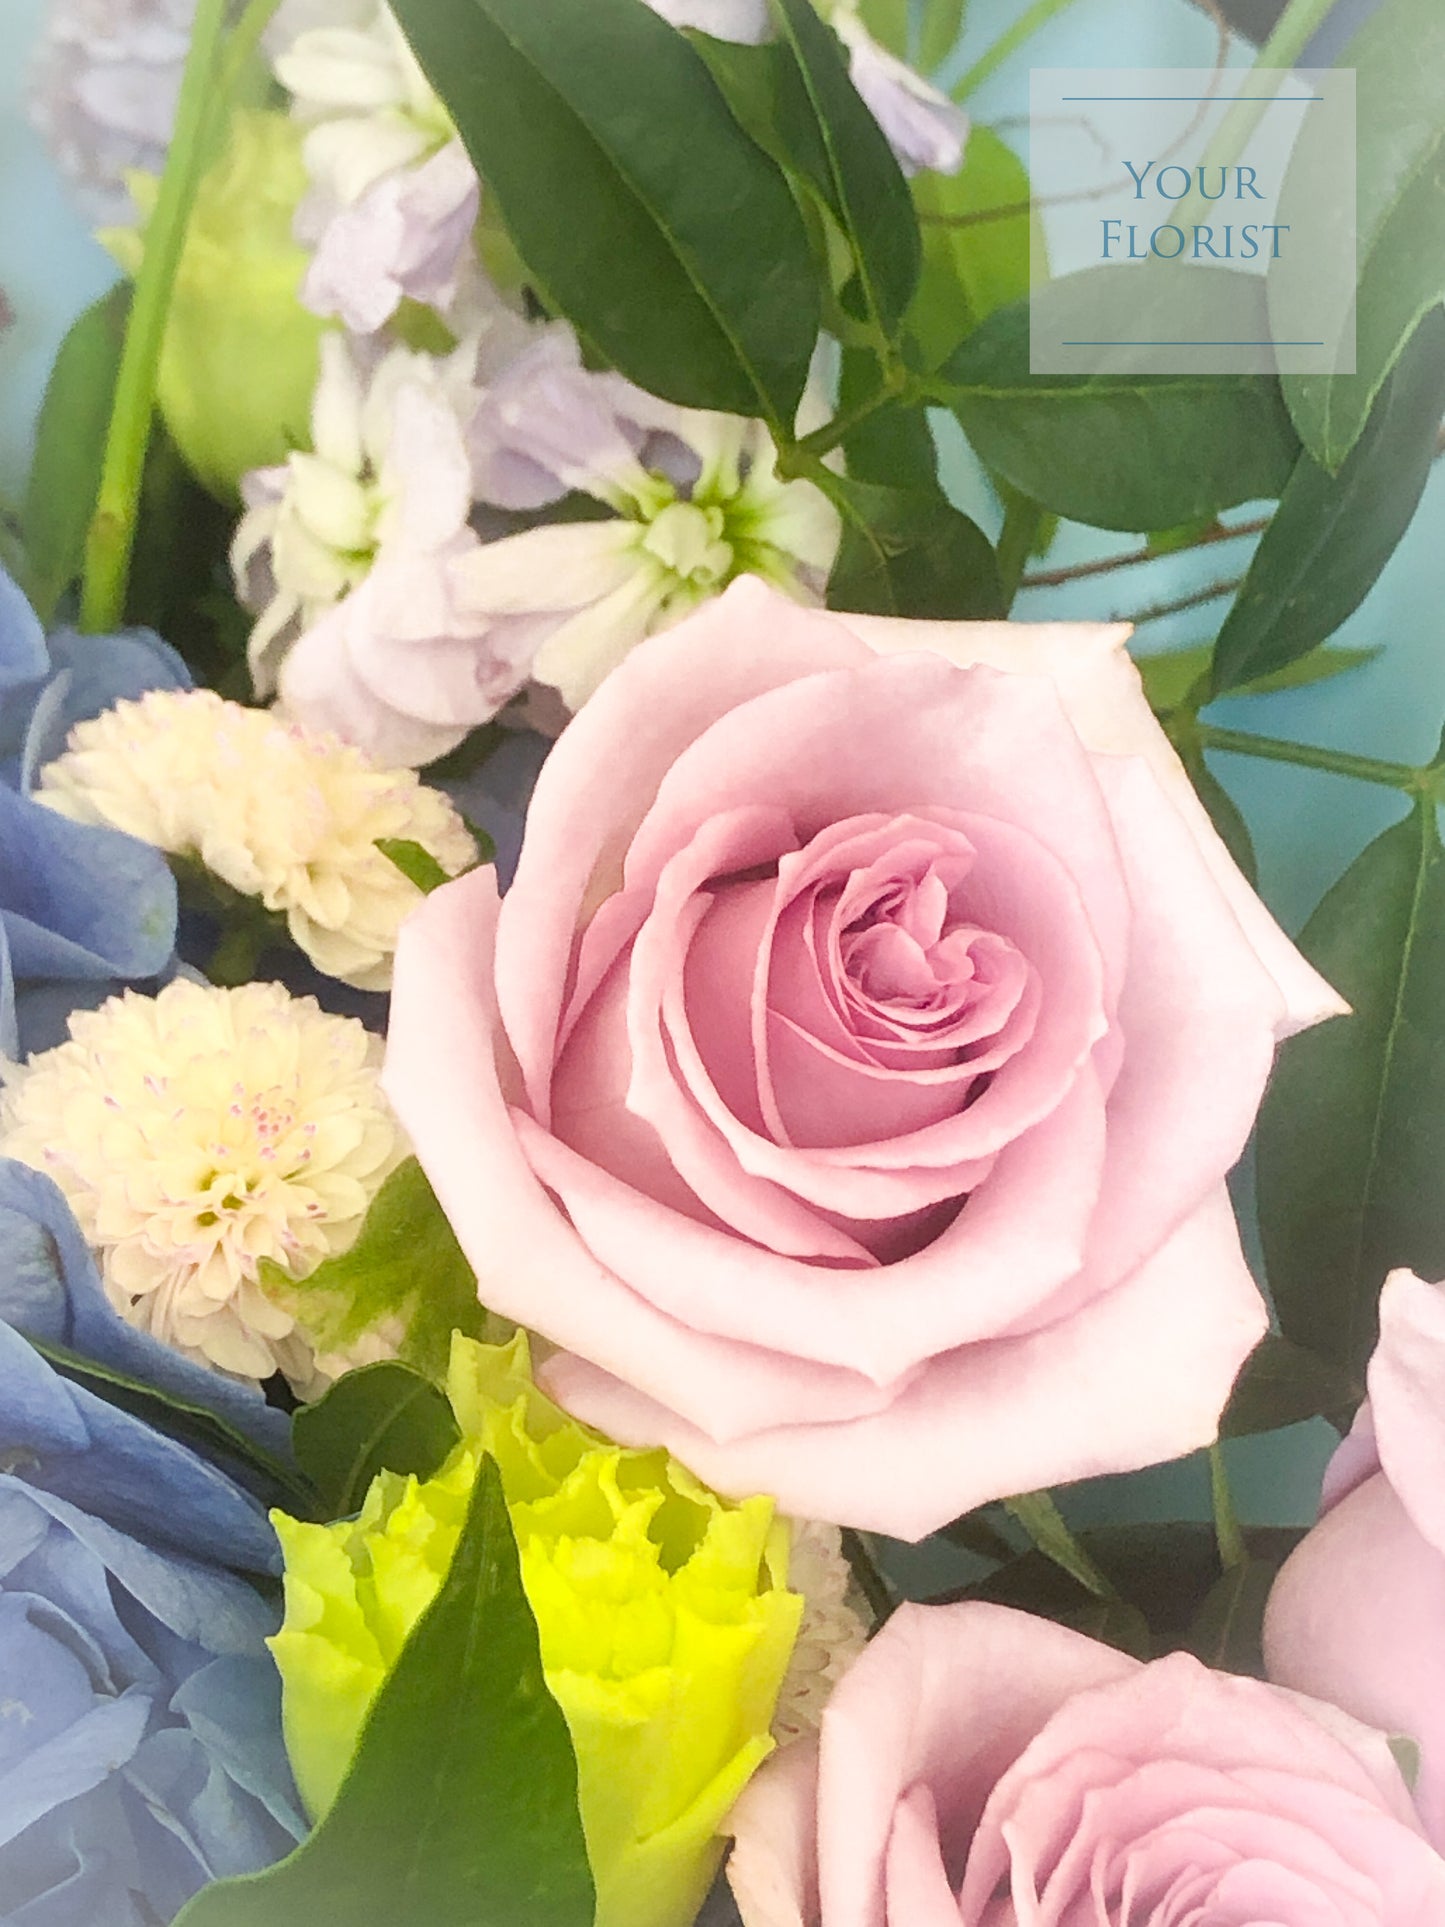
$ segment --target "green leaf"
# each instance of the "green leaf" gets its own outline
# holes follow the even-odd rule
[[[394,10],[498,204],[512,239],[549,303],[568,318],[597,353],[648,390],[684,405],[762,416],[778,428],[790,424],[805,383],[818,329],[819,299],[805,228],[781,171],[744,136],[695,47],[641,0],[398,0]]]
[[[1116,1598],[1116,1589],[1070,1531],[1050,1493],[1039,1491],[1015,1496],[1002,1502],[1006,1511],[1025,1531],[1038,1549],[1090,1593],[1104,1600]]]
[[[1213,654],[1213,645],[1204,644],[1189,648],[1164,652],[1137,659],[1150,707],[1162,716],[1186,703],[1209,672]],[[1324,682],[1369,664],[1382,654],[1380,646],[1356,647],[1322,645],[1279,670],[1258,678],[1230,691],[1232,697],[1272,694]]]
[[[82,313],[63,340],[44,393],[21,527],[36,609],[44,623],[52,620],[61,597],[82,572],[88,528],[95,506],[121,350],[130,306],[130,286],[121,284]]]
[[[793,58],[792,84],[783,89],[784,115],[807,128],[799,149],[816,144],[823,159],[812,180],[848,242],[855,261],[866,310],[881,339],[892,340],[919,278],[922,241],[907,184],[883,130],[851,84],[845,51],[808,0],[768,0],[780,39]]]
[[[1141,532],[1208,516],[1244,501],[1277,495],[1289,479],[1299,451],[1275,378],[1252,375],[1154,375],[1120,372],[1034,375],[1030,371],[1030,303],[1020,302],[998,311],[962,343],[931,383],[936,398],[953,409],[980,458],[1026,496],[1057,513],[1094,526]],[[1037,301],[1091,277],[1080,274],[1041,292]]]
[[[265,1872],[208,1886],[180,1913],[175,1927],[277,1927],[278,1922],[327,1927],[592,1927],[596,1901],[578,1812],[575,1758],[565,1721],[544,1680],[536,1626],[522,1587],[517,1551],[495,1464],[483,1460],[465,1526],[444,1586],[411,1635],[370,1712],[355,1759],[334,1804],[311,1835],[290,1857]]]
[[[411,839],[382,838],[376,840],[376,846],[405,877],[425,893],[429,893],[451,880],[448,874],[433,854]]]
[[[301,1407],[293,1418],[293,1446],[298,1463],[319,1491],[327,1519],[347,1518],[358,1510],[373,1479],[382,1469],[423,1479],[433,1475],[460,1440],[460,1431],[446,1395],[429,1379],[401,1363],[387,1360],[344,1374],[317,1403]]]
[[[967,0],[927,0],[920,39],[918,65],[923,74],[931,74],[939,68],[952,52],[961,35]],[[991,132],[985,129],[970,130],[970,143],[981,132]]]
[[[1264,1609],[1278,1570],[1276,1562],[1251,1557],[1225,1571],[1204,1598],[1191,1625],[1184,1645],[1203,1663],[1217,1669],[1262,1678],[1264,1670],[1261,1643]]]
[[[992,129],[977,125],[970,130],[962,168],[953,176],[920,171],[911,184],[923,234],[923,271],[906,323],[925,369],[938,368],[966,334],[999,309],[1028,296],[1032,261],[1041,268],[1047,259],[1041,217],[1029,211],[1030,185],[1025,165]],[[969,219],[1002,209],[1020,210],[997,218]]]
[[[890,487],[938,492],[937,451],[924,408],[893,403],[868,416],[846,435],[843,444],[849,477]],[[883,384],[883,374],[877,357],[867,349],[847,348],[842,352],[837,406],[840,416],[877,393]]]
[[[233,1423],[206,1407],[50,1342],[38,1340],[26,1334],[27,1342],[63,1377],[161,1433],[195,1449],[205,1459],[231,1460],[260,1474],[287,1502],[309,1517],[316,1514],[318,1496],[304,1476],[264,1448]]]
[[[1314,1352],[1273,1331],[1266,1336],[1243,1366],[1220,1424],[1221,1437],[1240,1437],[1272,1431],[1318,1416],[1340,1413],[1350,1402],[1352,1388],[1339,1371]]]
[[[1377,1334],[1377,1298],[1388,1269],[1407,1265],[1430,1278],[1445,1270],[1445,960],[1445,865],[1433,802],[1421,801],[1409,817],[1377,838],[1324,897],[1299,939],[1301,948],[1355,1011],[1285,1045],[1261,1112],[1258,1145],[1258,1192],[1268,1276],[1282,1331],[1344,1374],[1347,1398],[1359,1399]]]
[[[1181,748],[1181,759],[1195,789],[1213,824],[1241,872],[1251,884],[1258,884],[1258,865],[1251,835],[1246,821],[1232,797],[1209,768],[1197,742],[1186,738]]]
[[[1381,387],[1424,315],[1445,296],[1445,14],[1437,0],[1384,0],[1338,58],[1337,66],[1354,69],[1359,138],[1355,175],[1358,276],[1353,373],[1284,375],[1283,389],[1300,436],[1318,464],[1337,472],[1363,431]],[[1279,218],[1285,218],[1292,197],[1318,199],[1319,143],[1330,138],[1329,123],[1306,121],[1289,168]],[[1279,293],[1291,271],[1287,255],[1271,275],[1272,294]]]
[[[1436,308],[1427,317],[1378,396],[1367,427],[1337,476],[1328,475],[1309,454],[1301,453],[1275,515],[1261,539],[1246,579],[1217,639],[1212,685],[1215,696],[1284,666],[1332,635],[1365,599],[1410,524],[1429,476],[1445,397],[1445,311]]]
[[[371,1204],[356,1241],[347,1251],[326,1260],[303,1280],[295,1282],[273,1264],[262,1261],[262,1279],[268,1294],[290,1307],[321,1349],[340,1349],[377,1325],[401,1324],[401,1359],[426,1375],[439,1378],[445,1372],[454,1330],[481,1337],[486,1329],[475,1277],[417,1159],[411,1156],[392,1172]]]
[[[844,536],[829,585],[828,604],[832,609],[927,619],[992,619],[1007,612],[996,557],[982,530],[938,492],[921,489],[896,489],[864,482],[839,482],[836,492],[845,512]]]

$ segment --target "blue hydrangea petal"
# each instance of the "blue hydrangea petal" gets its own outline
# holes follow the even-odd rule
[[[243,1570],[270,1573],[280,1571],[279,1547],[260,1502],[191,1450],[83,1389],[62,1380],[21,1335],[0,1323],[0,1428],[13,1469],[31,1491],[86,1510],[118,1529],[180,1554]]]
[[[125,1321],[107,1299],[93,1259],[64,1196],[49,1177],[15,1161],[0,1158],[0,1319],[41,1342],[60,1346],[221,1417],[276,1456],[290,1460],[290,1424],[287,1416],[269,1405],[254,1384],[233,1380],[188,1358]]]

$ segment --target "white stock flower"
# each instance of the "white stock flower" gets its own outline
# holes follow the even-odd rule
[[[292,96],[293,114],[308,128],[303,149],[313,189],[298,214],[297,235],[316,248],[302,297],[317,313],[339,316],[352,331],[371,334],[384,325],[404,297],[448,312],[461,292],[479,201],[479,182],[453,126],[388,7],[375,4],[363,15],[335,25],[303,25],[273,60],[277,78]]]
[[[253,983],[231,991],[177,980],[152,999],[130,991],[72,1019],[70,1041],[31,1058],[0,1094],[0,1151],[48,1174],[61,1188],[98,1259],[108,1296],[124,1318],[178,1349],[233,1375],[264,1380],[278,1370],[305,1389],[317,1383],[316,1356],[294,1317],[262,1288],[262,1264],[268,1259],[297,1281],[353,1242],[374,1196],[407,1147],[379,1087],[381,1043],[353,1019],[332,1016],[275,984]]]
[[[336,334],[323,338],[321,372],[312,408],[312,450],[294,452],[284,466],[253,472],[242,486],[248,509],[236,532],[231,557],[241,600],[258,618],[248,648],[254,684],[261,697],[275,692],[281,662],[296,641],[370,579],[386,559],[408,558],[438,584],[457,553],[477,544],[468,524],[473,488],[463,425],[475,406],[466,352],[443,361],[399,347],[371,360]],[[458,739],[454,731],[446,743],[403,744],[397,754],[377,742],[363,743],[379,761],[407,764],[440,754]]]
[[[804,1596],[804,1609],[798,1637],[780,1694],[771,1732],[781,1747],[817,1731],[824,1710],[835,1686],[864,1648],[868,1636],[866,1622],[860,1614],[851,1570],[841,1550],[841,1533],[837,1526],[817,1521],[793,1521],[788,1588]]]
[[[570,330],[548,329],[485,394],[471,427],[472,460],[480,495],[507,508],[533,508],[577,490],[613,509],[616,519],[541,526],[487,545],[467,566],[476,601],[494,611],[498,624],[525,629],[533,638],[532,674],[576,710],[641,638],[676,621],[743,573],[758,574],[801,601],[821,601],[841,528],[834,508],[811,482],[779,479],[772,440],[761,422],[681,408],[656,400],[617,376],[586,372]]]
[[[195,0],[53,0],[47,10],[30,91],[30,113],[63,170],[75,183],[84,211],[98,224],[125,223],[135,213],[124,180],[130,170],[159,172],[170,138],[182,71],[189,42]]]
[[[411,770],[379,770],[356,750],[264,712],[225,701],[213,691],[156,691],[118,705],[72,730],[63,754],[41,772],[36,799],[76,821],[115,827],[171,854],[193,858],[236,891],[285,916],[292,938],[323,973],[366,990],[388,990],[399,925],[421,899],[421,892],[376,845],[381,838],[415,842],[453,876],[477,860],[472,836],[445,795],[421,785]]]

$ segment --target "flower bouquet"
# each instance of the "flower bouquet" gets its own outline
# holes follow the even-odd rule
[[[1017,128],[1018,91],[1056,19],[1097,69],[1135,57],[1098,0],[51,0],[31,62],[32,119],[120,275],[57,344],[23,497],[0,524],[0,1921],[23,1927],[1296,1927],[1441,1927],[1445,1907],[1445,1191],[1445,759],[1335,747],[1253,726],[1307,689],[1319,735],[1365,726],[1375,648],[1335,642],[1421,515],[1445,412],[1445,20],[1435,0],[1170,4],[1175,69],[1208,69],[1208,164],[1243,185],[1257,91],[1282,70],[1353,78],[1359,115],[1348,366],[1300,369],[1276,326],[1258,367],[1040,367],[1037,324],[1088,289],[1153,290],[1154,268],[1068,266]],[[1292,942],[1294,869],[1265,845],[1261,894],[1247,818],[1223,784],[1252,760],[1394,806]],[[1188,285],[1258,302],[1265,280],[1211,264]],[[1294,1466],[1311,1490],[1283,1512],[1266,1490]]]

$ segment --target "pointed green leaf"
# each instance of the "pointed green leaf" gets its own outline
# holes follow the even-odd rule
[[[1189,699],[1210,669],[1213,652],[1212,645],[1206,644],[1162,652],[1137,659],[1148,700],[1156,714],[1166,715]],[[1230,691],[1231,696],[1264,695],[1309,686],[1346,674],[1379,658],[1381,646],[1353,647],[1320,646],[1281,669]]]
[[[851,481],[838,487],[845,510],[844,536],[829,585],[828,606],[837,610],[928,619],[993,619],[1006,613],[996,554],[981,530],[939,492],[920,488],[904,489]]]
[[[1285,666],[1329,637],[1363,602],[1409,526],[1430,474],[1445,397],[1445,312],[1436,307],[1427,316],[1379,394],[1366,429],[1337,476],[1330,476],[1308,453],[1302,453],[1216,643],[1212,690],[1217,695]]]
[[[477,1478],[464,1530],[443,1588],[413,1632],[371,1710],[353,1763],[333,1806],[306,1842],[277,1867],[205,1888],[178,1916],[176,1927],[277,1927],[280,1922],[332,1927],[593,1927],[595,1900],[577,1806],[576,1764],[565,1720],[545,1685],[536,1627],[523,1589],[517,1552],[496,1466],[486,1459]]]
[[[883,338],[892,339],[917,283],[921,259],[921,237],[908,186],[885,135],[852,84],[845,52],[808,0],[769,0],[779,39],[793,57],[793,84],[785,89],[782,104],[787,118],[804,122],[823,159],[812,181],[839,225],[853,254],[868,316]]]
[[[129,284],[121,284],[82,313],[63,340],[44,394],[22,522],[22,534],[30,575],[29,587],[42,620],[49,623],[63,594],[82,572],[88,528],[94,510],[130,300]]]
[[[317,1402],[300,1408],[293,1418],[293,1446],[298,1464],[317,1487],[328,1519],[345,1518],[357,1512],[374,1477],[383,1470],[425,1479],[435,1473],[460,1439],[459,1427],[444,1392],[429,1379],[397,1361],[384,1361],[345,1374]]]
[[[1317,1354],[1273,1331],[1263,1339],[1240,1372],[1220,1426],[1221,1437],[1240,1437],[1276,1430],[1314,1417],[1339,1413],[1352,1402],[1349,1380]]]
[[[1030,302],[1018,302],[995,313],[961,344],[929,384],[935,398],[953,410],[981,460],[1029,498],[1058,514],[1095,526],[1138,532],[1188,522],[1244,501],[1278,495],[1290,478],[1300,450],[1274,376],[1139,373],[1033,374],[1030,368]],[[1094,270],[1050,284],[1032,302],[1078,300],[1077,284],[1113,270]]]
[[[818,330],[818,291],[805,229],[786,182],[774,163],[744,135],[695,47],[641,0],[396,0],[394,11],[499,206],[511,237],[542,292],[600,355],[646,389],[687,406],[720,409],[789,425],[803,389]]]
[[[1350,1003],[1354,1011],[1285,1045],[1260,1117],[1257,1185],[1268,1276],[1283,1333],[1343,1373],[1347,1399],[1358,1400],[1377,1333],[1377,1295],[1389,1269],[1408,1265],[1427,1277],[1445,1276],[1445,896],[1445,862],[1432,803],[1421,802],[1408,818],[1377,838],[1326,895],[1301,935],[1301,949]]]
[[[376,846],[405,877],[426,894],[450,881],[448,874],[432,853],[415,841],[409,839],[377,838]]]
[[[1354,373],[1285,375],[1282,386],[1296,426],[1314,460],[1331,472],[1337,472],[1364,430],[1379,391],[1423,316],[1445,296],[1445,10],[1437,0],[1383,0],[1338,58],[1337,66],[1354,70],[1359,137],[1356,167],[1357,297],[1355,314]],[[1315,145],[1334,137],[1329,123],[1306,121],[1287,176],[1279,219],[1285,219],[1293,196],[1308,202],[1320,170]],[[1271,296],[1277,295],[1292,271],[1288,254],[1271,274]]]

